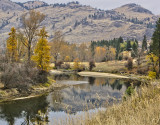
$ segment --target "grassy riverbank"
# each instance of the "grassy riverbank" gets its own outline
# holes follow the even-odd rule
[[[84,125],[156,125],[160,124],[160,85],[156,85],[160,83],[158,82],[151,83],[151,84],[147,86],[143,86],[138,92],[135,92],[131,97],[127,98],[127,100],[119,104],[116,104],[110,107],[105,111],[100,111],[92,116],[91,119],[86,119],[86,120],[82,122],[86,124]],[[79,125],[81,124],[80,122]]]
[[[0,83],[0,102],[10,101],[15,100],[19,100],[31,98],[37,97],[50,92],[56,90],[54,89],[59,89],[67,86],[68,85],[57,84],[56,81],[55,81],[51,79],[48,79],[50,80],[46,83],[42,84],[34,85],[29,88],[26,89],[28,90],[18,90],[18,88],[7,89],[3,89],[3,85],[4,84]]]

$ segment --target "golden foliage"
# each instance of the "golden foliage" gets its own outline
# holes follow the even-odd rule
[[[116,48],[110,47],[107,49],[107,60],[109,61],[110,60],[114,60],[116,56]]]
[[[65,62],[69,62],[70,60],[70,56],[66,56],[64,60]]]
[[[156,69],[156,68],[158,65],[159,58],[155,55],[152,53],[148,54],[146,57],[148,65],[149,64],[152,66],[150,70],[154,71],[155,73]]]
[[[16,33],[16,29],[13,27],[12,29],[11,27],[11,32],[9,34],[9,38],[7,40],[7,49],[6,47],[7,51],[7,56],[9,60],[9,61],[13,62],[17,61],[18,58],[17,47]]]
[[[80,63],[78,58],[77,57],[74,61],[73,68],[74,70],[78,70],[80,66]]]
[[[95,50],[95,60],[98,62],[103,61],[105,59],[106,55],[106,49],[103,47],[96,47]]]
[[[148,72],[148,76],[152,79],[156,79],[156,72],[150,71]]]
[[[40,31],[39,35],[39,39],[34,51],[34,56],[33,54],[32,59],[37,65],[37,67],[41,70],[49,71],[47,70],[49,70],[50,60],[51,59],[50,52],[50,46],[48,44],[48,40],[46,39],[48,36],[46,30],[45,32],[45,28],[42,28]]]

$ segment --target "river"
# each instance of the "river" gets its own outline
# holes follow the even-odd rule
[[[77,75],[73,74],[63,75],[52,75],[53,79],[58,83],[63,84],[69,84],[72,86],[62,89],[56,90],[46,95],[39,97],[23,100],[18,100],[0,104],[0,125],[27,125],[27,123],[30,125],[59,125],[57,124],[64,125],[72,119],[78,118],[84,120],[87,112],[87,114],[91,115],[99,110],[105,110],[106,108],[114,103],[118,103],[122,98],[126,90],[132,83],[137,86],[139,86],[140,82],[130,80],[122,79],[105,78],[91,77],[84,77]]]

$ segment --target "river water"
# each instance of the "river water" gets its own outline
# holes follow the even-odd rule
[[[83,77],[78,75],[71,74],[67,75],[52,75],[53,79],[57,81],[57,83],[74,85],[67,88],[56,90],[55,91],[43,96],[24,100],[14,101],[9,102],[0,104],[0,125],[27,125],[27,123],[30,125],[59,125],[57,124],[64,125],[72,119],[78,118],[84,120],[86,114],[91,115],[96,112],[100,110],[104,110],[110,105],[114,103],[118,103],[122,98],[127,88],[133,83],[137,85],[141,84],[139,82],[135,81],[120,79],[107,78],[89,77]]]

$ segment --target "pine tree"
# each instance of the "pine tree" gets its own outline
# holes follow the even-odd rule
[[[142,52],[146,51],[147,49],[147,42],[146,35],[144,35],[144,38],[142,44]]]
[[[126,50],[129,51],[131,50],[131,44],[130,40],[127,40],[127,46]]]
[[[9,38],[7,40],[7,48],[6,49],[7,53],[7,57],[9,61],[13,62],[17,61],[18,56],[17,49],[17,45],[16,34],[16,30],[13,26],[13,28],[11,28],[11,32],[9,34]]]
[[[138,47],[138,40],[136,38],[135,41]]]
[[[119,37],[120,44],[121,43],[123,43],[124,42],[122,37]]]
[[[153,34],[152,38],[153,44],[152,42],[150,49],[151,47],[151,52],[154,52],[152,53],[159,57],[159,75],[160,73],[160,17],[159,19],[156,23],[156,28]]]
[[[132,49],[133,47],[134,56],[137,56],[138,54],[138,46],[136,42],[135,43],[134,41],[133,45]]]
[[[46,39],[48,36],[46,30],[45,32],[45,28],[43,28],[39,31],[41,32],[37,35],[39,35],[39,39],[34,51],[34,55],[32,56],[32,60],[36,63],[38,68],[43,71],[47,71],[49,70],[50,60],[51,59],[50,54],[50,46],[48,44],[48,40]]]
[[[120,51],[120,45],[121,39],[119,38],[116,43],[116,59],[118,59]]]

